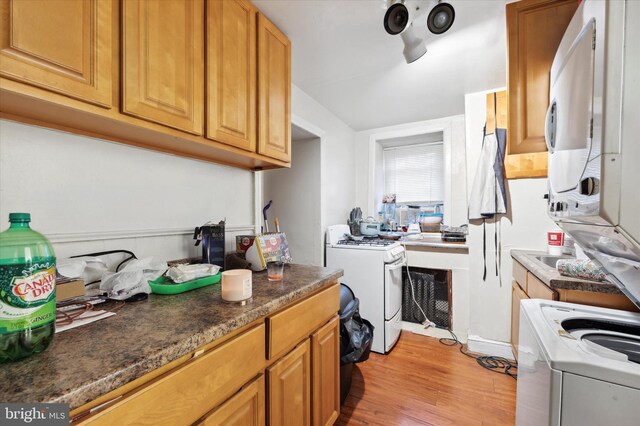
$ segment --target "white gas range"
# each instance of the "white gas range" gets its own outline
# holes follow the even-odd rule
[[[350,234],[348,225],[336,225],[327,227],[326,244],[326,267],[341,268],[345,274],[339,281],[349,286],[360,301],[360,313],[362,317],[370,321],[375,328],[372,351],[383,354],[389,352],[398,339],[401,331],[402,279],[402,268],[406,262],[404,246],[394,241],[371,238],[366,238],[360,241],[353,241],[344,236]]]

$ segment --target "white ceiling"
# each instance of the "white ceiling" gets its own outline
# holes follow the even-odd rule
[[[289,36],[292,42],[292,81],[355,130],[361,130],[460,114],[464,113],[464,94],[506,85],[506,55],[505,0],[449,0],[457,12],[453,28],[441,36],[430,35],[427,42],[428,53],[413,64],[406,64],[402,54],[403,44],[399,36],[387,35],[382,24],[385,9],[383,0],[254,0],[255,5]]]

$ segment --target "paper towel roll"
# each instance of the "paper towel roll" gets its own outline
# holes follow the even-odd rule
[[[607,281],[606,276],[603,269],[590,260],[578,259],[559,259],[556,264],[556,267],[560,274],[566,276],[576,278],[581,278],[599,281]]]

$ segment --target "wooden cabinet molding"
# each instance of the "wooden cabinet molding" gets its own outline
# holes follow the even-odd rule
[[[0,0],[0,75],[6,78],[42,88],[48,91],[60,94],[106,108],[112,107],[112,5],[109,1],[89,0],[68,1],[64,0]]]
[[[287,37],[271,22],[264,15],[258,14],[258,121],[258,153],[284,161],[290,161],[291,153],[291,44]]]
[[[544,139],[544,129],[545,117],[549,102],[550,78],[549,73],[552,62],[562,37],[573,15],[579,4],[578,0],[523,0],[506,5],[508,64],[508,101],[509,105],[506,165],[506,178],[547,177],[547,151]]]
[[[257,125],[257,62],[256,51],[257,47],[256,24],[257,9],[246,0],[231,0],[227,1],[207,0],[207,116],[206,137],[250,151],[256,151]]]
[[[203,134],[204,104],[204,5],[203,0],[166,0],[160,1],[124,0],[122,8],[122,99],[122,112],[137,117],[199,135]]]

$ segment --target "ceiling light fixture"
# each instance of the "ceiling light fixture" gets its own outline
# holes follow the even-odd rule
[[[384,17],[383,23],[386,33],[393,35],[400,34],[404,44],[403,54],[407,63],[412,63],[424,55],[427,51],[426,42],[426,32],[423,28],[424,24],[430,32],[437,35],[442,34],[450,29],[455,19],[455,12],[452,6],[439,0],[387,0],[387,10]]]

